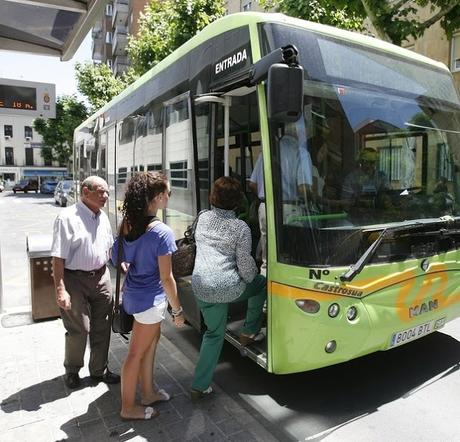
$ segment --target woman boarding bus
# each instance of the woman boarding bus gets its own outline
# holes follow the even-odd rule
[[[107,208],[114,230],[120,218],[119,203],[123,200],[125,183],[136,170],[163,170],[170,180],[173,196],[161,216],[179,238],[201,209],[209,208],[209,185],[221,176],[232,176],[241,181],[250,200],[248,181],[258,155],[262,152],[267,228],[267,287],[266,340],[244,348],[249,356],[271,373],[293,373],[331,365],[381,350],[387,350],[429,334],[460,315],[460,271],[458,245],[460,241],[460,104],[450,73],[444,65],[377,39],[276,14],[247,13],[230,15],[216,21],[162,61],[76,129],[74,149],[75,177],[96,173],[108,181],[111,191]],[[190,277],[178,279],[179,294],[188,322],[200,331],[203,324],[190,287]],[[237,335],[246,310],[237,304],[231,311],[225,338],[241,350]],[[293,136],[293,166],[283,167],[282,139]],[[286,193],[282,183],[310,174],[303,184]],[[257,220],[249,220],[257,241]],[[302,163],[310,163],[309,170],[297,170]],[[310,161],[295,161],[295,157],[308,157]]]

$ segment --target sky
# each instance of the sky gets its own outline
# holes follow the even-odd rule
[[[79,99],[83,100],[83,97],[78,93],[74,71],[74,66],[77,61],[91,61],[91,33],[88,34],[71,60],[67,62],[61,62],[59,57],[54,57],[17,52],[0,50],[0,78],[23,80],[50,83],[56,84],[56,96],[76,94]]]

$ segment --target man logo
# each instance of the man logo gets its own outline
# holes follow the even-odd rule
[[[439,300],[435,299],[434,300],[424,303],[409,308],[409,317],[413,318],[422,314],[429,312],[433,310],[438,309],[438,301]]]

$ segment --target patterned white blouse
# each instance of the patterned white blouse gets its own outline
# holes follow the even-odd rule
[[[244,221],[237,219],[234,211],[214,208],[204,212],[200,216],[196,228],[195,235],[197,251],[192,280],[193,292],[198,299],[210,303],[226,303],[235,300],[244,292],[247,283],[251,282],[257,274],[258,270],[255,262],[251,255],[251,233],[249,227]]]

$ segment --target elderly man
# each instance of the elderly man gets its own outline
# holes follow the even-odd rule
[[[90,350],[89,370],[92,379],[97,382],[116,383],[120,382],[120,377],[107,369],[108,352],[111,330],[112,298],[110,274],[107,266],[113,241],[110,223],[106,214],[101,210],[105,205],[108,198],[108,186],[104,180],[95,176],[90,176],[81,183],[81,201],[62,210],[55,220],[54,226],[52,250],[54,279],[57,304],[60,308],[62,321],[66,330],[65,341],[65,382],[68,388],[77,388],[80,384],[79,370],[84,364],[84,355],[88,336],[89,334]]]

